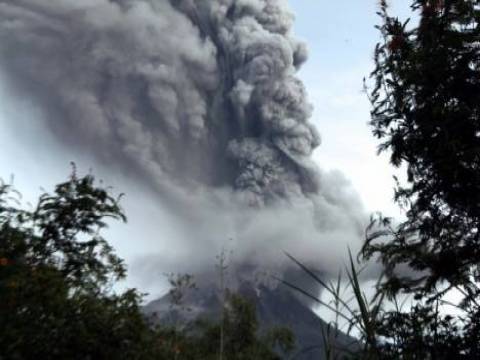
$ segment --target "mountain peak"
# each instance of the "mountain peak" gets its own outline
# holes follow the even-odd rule
[[[260,332],[278,326],[289,328],[294,333],[296,340],[296,351],[299,355],[294,358],[301,360],[323,360],[325,347],[322,332],[330,334],[329,338],[332,345],[338,348],[346,347],[355,342],[354,339],[332,328],[322,319],[304,302],[303,302],[294,294],[289,289],[279,286],[273,288],[260,284],[245,281],[239,284],[236,293],[254,303],[256,307],[257,316],[260,326]],[[157,300],[151,302],[144,307],[144,313],[158,323],[170,324],[180,318],[184,324],[200,318],[219,319],[222,307],[223,299],[221,290],[214,286],[199,288],[190,290],[185,295],[182,305],[173,305],[168,294]]]

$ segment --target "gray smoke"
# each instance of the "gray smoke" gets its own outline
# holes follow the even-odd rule
[[[176,214],[183,229],[186,246],[185,259],[195,253],[195,258],[184,262],[199,270],[227,238],[231,236],[238,261],[285,266],[281,250],[288,250],[325,271],[334,268],[346,251],[346,245],[357,242],[363,230],[363,209],[348,182],[339,174],[321,172],[311,160],[312,151],[320,144],[319,136],[309,120],[312,108],[307,99],[305,88],[295,74],[307,57],[306,46],[294,38],[292,31],[293,16],[284,0],[0,0],[0,64],[8,77],[10,86],[38,102],[45,111],[46,124],[66,145],[92,154],[102,163],[122,169],[155,192],[159,200]],[[141,261],[149,269],[159,262]]]

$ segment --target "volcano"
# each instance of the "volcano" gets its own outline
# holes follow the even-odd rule
[[[329,334],[328,341],[331,348],[355,351],[359,344],[358,340],[332,328],[321,318],[300,298],[288,288],[280,286],[272,287],[244,282],[238,288],[236,292],[256,305],[256,310],[261,332],[276,326],[286,327],[295,334],[295,351],[288,358],[299,360],[327,360],[325,353],[325,342],[323,334]],[[218,288],[212,286],[187,292],[182,306],[190,311],[181,311],[173,306],[169,294],[147,304],[143,310],[147,317],[154,319],[154,323],[167,325],[180,320],[184,324],[201,318],[213,320],[219,320],[222,307],[222,296]]]
[[[213,255],[223,247],[227,238],[231,239],[236,261],[256,269],[267,267],[285,275],[289,267],[282,251],[295,252],[305,264],[319,264],[318,271],[333,274],[341,267],[347,247],[354,250],[360,247],[369,218],[351,184],[340,172],[322,170],[312,155],[322,141],[311,117],[313,108],[298,72],[308,57],[307,45],[295,36],[293,25],[295,17],[286,0],[104,0],[76,1],[0,0],[0,44],[0,69],[8,86],[39,109],[38,121],[65,149],[105,168],[114,179],[119,174],[149,197],[160,219],[169,223],[166,232],[154,220],[136,230],[142,239],[158,234],[139,255],[142,272],[135,275],[150,282],[154,272],[208,273]],[[285,289],[255,286],[248,282],[234,288],[254,300],[261,326],[285,325],[296,334],[298,349],[314,348],[301,358],[321,358],[322,332],[328,326],[306,304]],[[222,308],[218,291],[207,286],[186,298],[193,310],[188,316],[218,316]],[[146,314],[158,313],[161,321],[172,317],[170,302],[167,296],[145,306]],[[135,209],[144,209],[138,218],[153,219],[152,212],[137,199]],[[335,339],[341,345],[351,340],[339,334]],[[159,243],[152,252],[154,241]]]

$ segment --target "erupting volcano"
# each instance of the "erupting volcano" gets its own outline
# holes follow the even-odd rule
[[[97,0],[72,1],[0,0],[0,62],[7,75],[8,84],[38,103],[45,113],[44,125],[54,133],[63,145],[88,154],[109,167],[119,169],[155,194],[156,200],[177,218],[188,245],[187,255],[177,261],[180,269],[198,274],[199,283],[207,288],[213,266],[211,260],[229,237],[235,256],[231,273],[236,287],[252,278],[258,269],[284,273],[291,272],[290,264],[283,254],[284,249],[325,274],[336,273],[348,244],[358,244],[364,228],[364,212],[356,194],[341,174],[322,171],[312,160],[312,152],[320,143],[319,135],[310,120],[312,108],[307,99],[306,90],[296,73],[307,59],[306,45],[294,37],[292,29],[294,18],[284,0]],[[157,257],[144,257],[152,268],[163,261]],[[313,286],[305,280],[307,288]]]

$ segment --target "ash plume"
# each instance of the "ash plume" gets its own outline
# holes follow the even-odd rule
[[[185,260],[178,260],[195,272],[211,265],[212,252],[218,251],[226,238],[231,237],[238,262],[285,267],[282,250],[287,250],[324,271],[332,270],[345,253],[346,245],[358,241],[363,231],[364,215],[360,201],[341,174],[322,172],[311,159],[312,152],[320,143],[319,135],[309,119],[313,108],[308,102],[305,87],[295,74],[307,57],[306,46],[292,35],[293,16],[284,0],[48,0],[0,0],[0,66],[7,76],[10,86],[38,102],[45,112],[45,124],[67,146],[89,153],[104,164],[121,169],[154,192],[159,201],[178,217],[185,245]],[[161,261],[153,260],[141,262],[150,269]]]

